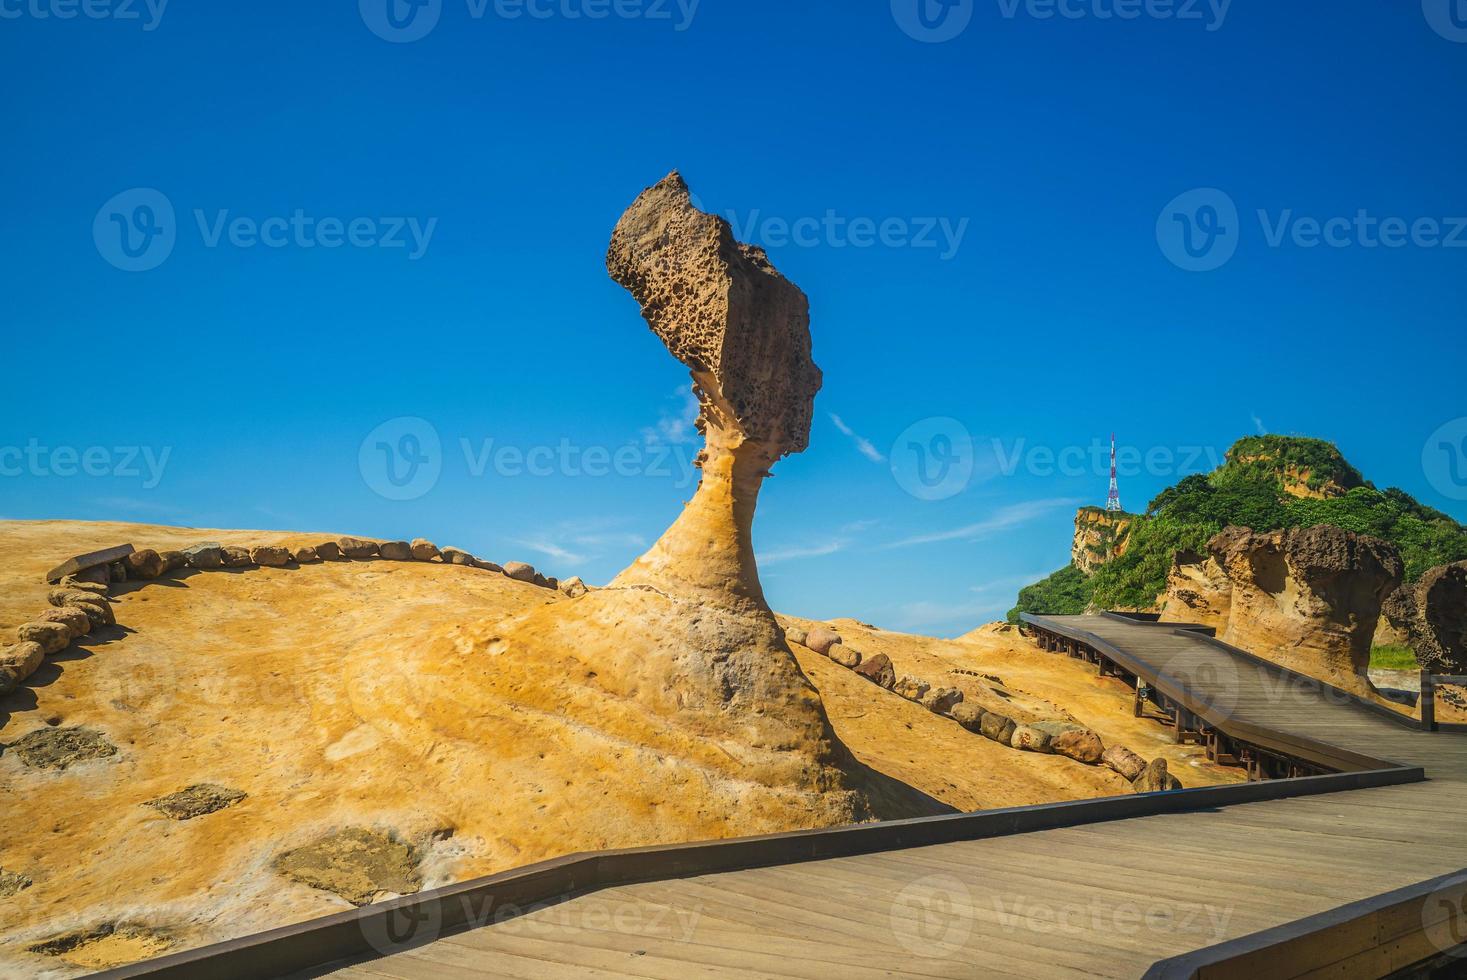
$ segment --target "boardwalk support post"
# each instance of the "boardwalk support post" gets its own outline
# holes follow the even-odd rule
[[[1420,676],[1421,683],[1420,706],[1421,725],[1423,730],[1429,732],[1436,732],[1438,728],[1435,717],[1435,677],[1427,670],[1422,670]]]

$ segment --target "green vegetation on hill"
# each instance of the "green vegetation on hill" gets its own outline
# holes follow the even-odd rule
[[[1071,563],[1043,580],[1025,587],[1019,592],[1018,605],[1007,615],[1010,622],[1018,622],[1019,611],[1042,612],[1057,615],[1077,615],[1083,613],[1089,603],[1092,590],[1089,578]]]
[[[1087,577],[1071,566],[1023,590],[1008,619],[1016,622],[1020,612],[1068,614],[1085,608],[1150,609],[1164,590],[1174,555],[1183,549],[1203,553],[1208,539],[1230,524],[1265,531],[1328,524],[1396,543],[1402,554],[1407,582],[1440,564],[1467,559],[1467,528],[1441,512],[1425,507],[1400,489],[1376,490],[1332,445],[1320,440],[1273,436],[1243,438],[1230,449],[1226,463],[1210,474],[1190,476],[1159,494],[1132,526],[1127,551]],[[1302,485],[1316,492],[1328,486],[1341,495],[1321,498],[1293,496],[1284,487]]]

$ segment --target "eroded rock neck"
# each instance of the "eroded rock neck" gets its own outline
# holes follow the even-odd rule
[[[680,516],[651,548],[611,583],[620,587],[648,586],[665,593],[715,605],[731,605],[768,610],[759,580],[752,542],[752,524],[759,490],[771,460],[767,447],[749,442],[732,448],[711,439],[702,456],[702,479],[692,499],[685,506]]]

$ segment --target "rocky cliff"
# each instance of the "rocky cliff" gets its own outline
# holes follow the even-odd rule
[[[1261,533],[1229,526],[1208,542],[1206,555],[1179,552],[1172,568],[1162,607],[1163,619],[1212,625],[1224,641],[1352,692],[1366,694],[1373,692],[1366,677],[1372,641],[1385,599],[1400,585],[1404,568],[1398,550],[1388,542],[1329,526]]]
[[[1125,554],[1129,544],[1133,515],[1108,511],[1097,507],[1084,507],[1076,513],[1071,552],[1072,564],[1084,574],[1091,574],[1102,565]]]

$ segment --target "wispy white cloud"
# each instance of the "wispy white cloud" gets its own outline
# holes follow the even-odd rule
[[[876,463],[882,463],[886,461],[885,457],[869,440],[855,432],[840,416],[832,412],[829,417],[838,430],[853,441],[857,449],[863,456]]]
[[[699,403],[690,386],[678,388],[673,397],[676,401],[676,408],[663,410],[656,424],[642,429],[643,442],[648,445],[681,445],[693,442],[698,438],[695,425],[700,409]]]
[[[761,565],[765,565],[798,559],[826,556],[844,550],[848,542],[842,539],[835,539],[808,546],[771,550],[758,555],[758,560]]]
[[[607,550],[633,550],[645,548],[648,542],[644,536],[633,532],[615,530],[607,526],[607,522],[593,521],[568,521],[555,526],[543,533],[516,539],[516,544],[569,564],[581,564],[599,557]]]
[[[821,540],[758,552],[758,560],[761,565],[775,564],[798,559],[821,557],[844,551],[856,543],[863,533],[879,525],[879,521],[871,519],[849,521],[840,527],[836,533]]]
[[[94,505],[109,510],[168,516],[177,516],[182,512],[177,508],[158,501],[121,496],[96,497],[91,501]]]
[[[519,539],[516,543],[522,546],[561,561],[573,564],[579,564],[588,560],[590,556],[579,552],[572,551],[548,540],[535,538]]]
[[[1257,430],[1258,434],[1263,435],[1267,435],[1267,430],[1265,425],[1258,414],[1252,413],[1250,418]]]
[[[999,532],[1018,527],[1055,510],[1075,507],[1084,502],[1078,498],[1048,498],[1004,506],[983,520],[956,528],[908,537],[888,544],[887,549],[956,540],[975,541]]]

